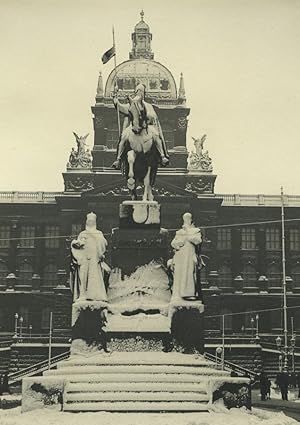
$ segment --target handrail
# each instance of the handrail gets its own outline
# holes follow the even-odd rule
[[[281,352],[280,348],[275,344],[270,342],[264,341],[261,343],[262,349],[262,350],[267,349],[272,350],[279,353]],[[300,352],[295,350],[299,350],[300,348],[299,346],[295,346],[294,349],[294,355],[296,356],[300,356]]]
[[[5,341],[0,341],[0,348],[6,347],[10,347],[12,344],[12,340],[7,340]]]
[[[257,373],[248,369],[226,360],[224,360],[224,367],[230,370],[232,370],[236,371],[240,373],[247,374],[251,377],[254,378],[257,376]],[[222,359],[219,358],[212,354],[205,352],[204,355],[204,357],[215,362],[220,364],[222,363]]]
[[[19,381],[26,376],[31,376],[35,374],[43,371],[47,369],[49,364],[48,359],[45,360],[37,363],[33,365],[28,367],[12,373],[8,375],[9,383],[14,383],[18,381]],[[69,357],[70,353],[68,350],[67,352],[61,353],[55,356],[50,359],[50,366],[53,366],[60,361],[65,359]]]

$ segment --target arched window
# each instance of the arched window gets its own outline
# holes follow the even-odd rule
[[[257,279],[257,275],[255,267],[251,264],[247,263],[249,264],[245,264],[243,270],[242,275],[244,282],[244,286],[248,287],[255,286],[256,284]]]
[[[231,233],[231,229],[227,228],[221,228],[217,229],[217,249],[220,250],[226,250],[231,249],[232,237]]]
[[[3,261],[1,261],[0,264],[0,283],[5,283],[5,279],[8,274],[8,268],[5,262]]]
[[[21,226],[20,235],[20,247],[25,248],[34,248],[35,246],[35,227],[30,225],[23,225]]]
[[[228,287],[232,286],[232,277],[231,268],[226,264],[222,264],[219,268],[218,272],[219,276],[219,286],[222,287]]]
[[[252,250],[256,248],[256,232],[255,228],[245,227],[241,229],[241,249],[250,250]]]
[[[278,228],[272,227],[270,228],[266,228],[266,250],[268,251],[281,250],[281,236],[280,229]]]
[[[275,264],[274,262],[268,265],[267,266],[267,277],[269,281],[269,286],[272,287],[280,287],[281,285],[281,271],[280,267],[276,262]]]
[[[45,266],[43,274],[43,286],[56,286],[57,282],[57,267],[56,265],[51,263]]]
[[[0,225],[0,248],[9,248],[10,244],[10,225]]]
[[[296,265],[292,267],[291,272],[291,276],[293,280],[293,283],[295,287],[300,287],[300,264],[296,264]]]
[[[31,281],[33,273],[33,268],[31,264],[27,263],[23,263],[20,265],[19,272],[20,284],[25,284]]]

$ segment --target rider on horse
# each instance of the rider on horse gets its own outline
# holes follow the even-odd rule
[[[119,112],[126,116],[125,117],[123,127],[123,131],[129,126],[131,125],[133,134],[139,135],[144,131],[148,131],[148,126],[152,126],[152,129],[155,129],[157,133],[153,140],[159,154],[161,165],[166,166],[169,162],[169,157],[165,141],[163,135],[162,130],[155,111],[152,105],[146,102],[145,101],[145,87],[143,84],[139,83],[136,88],[134,97],[129,99],[129,104],[123,104],[119,102],[116,96],[114,98],[114,103],[116,107],[118,106]],[[119,170],[122,158],[126,150],[127,142],[124,137],[121,137],[117,150],[117,159],[111,166]],[[130,110],[132,104],[134,106],[139,117],[138,122],[135,122],[133,114]]]

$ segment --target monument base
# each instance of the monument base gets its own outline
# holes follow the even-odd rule
[[[107,332],[107,339],[109,350],[113,352],[168,352],[172,351],[173,346],[171,336],[169,332],[145,332],[141,333],[131,332]]]
[[[89,356],[73,356],[69,359],[59,363],[56,369],[45,371],[42,377],[30,377],[23,380],[22,412],[43,408],[52,408],[57,404],[63,411],[76,412],[90,411],[159,412],[209,412],[215,403],[222,399],[227,407],[251,407],[250,380],[246,378],[230,377],[230,372],[216,369],[215,364],[199,354],[195,355],[176,353],[138,352],[118,352],[93,354]]]
[[[72,308],[72,337],[71,354],[81,352],[94,350],[97,351],[102,349],[107,350],[106,335],[104,330],[106,322],[107,312],[107,303],[100,301],[93,301],[84,300],[73,303]]]
[[[152,227],[160,228],[160,205],[155,201],[124,201],[121,205],[120,203],[119,218],[120,228],[131,228],[144,226],[148,228],[154,228]]]
[[[175,349],[188,353],[204,353],[204,304],[200,301],[186,301],[179,299],[171,301],[169,309],[169,315],[171,322],[171,334]]]

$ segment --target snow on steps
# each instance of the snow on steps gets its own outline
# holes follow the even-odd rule
[[[228,372],[214,369],[214,364],[198,355],[185,355],[178,353],[166,353],[146,352],[134,353],[124,353],[100,354],[88,357],[74,357],[59,364],[57,370],[49,370],[43,375],[64,377],[66,381],[63,410],[68,411],[170,411],[176,412],[185,411],[207,411],[208,399],[207,387],[210,377],[217,377],[228,376]]]
[[[75,402],[80,401],[80,402],[87,401],[91,402],[98,401],[167,401],[182,401],[207,402],[208,400],[206,394],[195,392],[169,392],[160,390],[162,391],[151,392],[147,391],[134,392],[126,391],[121,392],[113,391],[115,392],[107,391],[99,394],[99,392],[91,392],[87,393],[83,392],[78,392],[74,393],[67,390],[67,393],[65,397],[65,401],[71,402]]]
[[[202,404],[194,402],[141,402],[136,401],[132,402],[102,402],[88,403],[90,402],[76,403],[68,404],[64,405],[64,411],[108,411],[112,412],[114,411],[119,412],[123,411],[130,412],[176,412],[199,412],[201,411],[208,412],[207,404]]]
[[[58,363],[57,368],[75,365],[80,365],[84,366],[93,365],[161,365],[165,365],[210,366],[214,367],[214,363],[206,359],[202,355],[184,354],[175,352],[165,353],[152,351],[154,352],[117,352],[96,354],[88,356],[80,356],[76,355],[72,356],[67,360]]]
[[[140,392],[144,391],[149,392],[157,392],[161,391],[161,382],[101,382],[84,382],[68,382],[67,387],[68,393],[77,392],[114,392],[122,391],[133,392]],[[164,391],[169,392],[195,392],[202,393],[206,394],[206,381],[202,381],[201,383],[187,383],[181,382],[173,383],[164,383],[163,386]]]
[[[80,375],[80,374],[87,375],[101,375],[101,379],[106,379],[107,375],[112,376],[116,374],[125,375],[125,378],[132,374],[135,377],[139,375],[179,375],[177,374],[186,375],[191,375],[193,379],[195,375],[200,377],[208,375],[224,375],[223,371],[205,367],[200,368],[195,368],[187,366],[169,366],[161,367],[146,365],[148,366],[133,366],[129,365],[123,367],[117,366],[99,366],[94,367],[82,366],[63,368],[51,371],[45,371],[44,375]],[[122,375],[119,380],[123,380]]]

